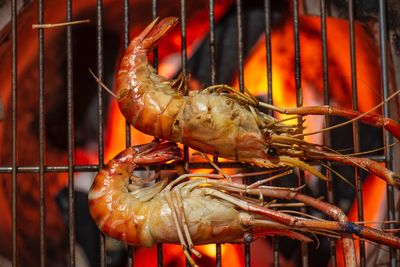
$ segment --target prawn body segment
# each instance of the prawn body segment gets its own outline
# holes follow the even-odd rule
[[[218,200],[195,194],[182,195],[183,208],[187,221],[189,232],[192,239],[197,245],[221,242],[237,242],[241,241],[245,227],[241,224],[240,217],[240,212],[235,209],[228,203],[224,203]],[[153,208],[148,221],[148,228],[155,243],[160,243],[181,244],[177,234],[177,230],[173,220],[171,208],[165,200],[165,195],[161,193],[161,195],[155,199],[151,205]]]
[[[175,143],[151,143],[147,145],[135,147],[131,147],[122,152],[107,164],[97,175],[89,191],[89,210],[92,217],[102,232],[107,235],[130,244],[141,244],[152,243],[151,237],[147,232],[145,227],[149,214],[148,204],[144,201],[136,198],[129,193],[128,186],[131,179],[141,181],[139,177],[133,177],[132,172],[138,165],[145,166],[164,163],[181,157],[181,152]]]
[[[199,93],[188,97],[186,104],[177,120],[179,126],[175,127],[172,136],[178,137],[176,141],[181,142],[203,152],[241,161],[245,161],[254,158],[266,158],[265,149],[266,143],[260,130],[256,123],[252,114],[242,106],[238,104],[230,98],[222,96],[203,93]]]
[[[123,58],[121,64],[117,77],[117,94],[119,98],[119,106],[121,111],[130,123],[135,127],[142,126],[144,132],[165,139],[170,135],[173,123],[184,102],[180,93],[170,87],[166,79],[156,74],[154,68],[148,63],[147,56],[148,52],[154,48],[163,36],[168,33],[177,22],[177,18],[167,18],[158,23],[156,20],[151,24],[137,37],[133,40],[127,49]]]
[[[133,176],[132,172],[139,166],[146,166],[164,163],[168,161],[181,158],[181,152],[175,143],[152,143],[148,145],[128,148],[113,159],[97,174],[89,192],[89,210],[91,215],[98,227],[104,234],[132,245],[151,246],[157,243],[162,242],[180,244],[173,218],[171,208],[165,198],[165,194],[161,190],[166,186],[166,179],[150,186],[146,185],[147,180]],[[182,193],[183,208],[187,217],[187,221],[190,226],[190,233],[197,244],[207,244],[213,242],[229,242],[240,241],[245,228],[240,219],[240,213],[230,204],[206,197],[202,190],[195,190],[191,192]]]

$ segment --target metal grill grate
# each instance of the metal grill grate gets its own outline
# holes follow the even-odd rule
[[[17,164],[17,106],[18,102],[17,95],[18,86],[17,75],[17,66],[18,62],[17,47],[18,38],[17,33],[18,18],[17,13],[17,0],[12,0],[11,10],[12,72],[11,82],[12,86],[12,153],[12,166],[0,166],[0,173],[11,174],[12,184],[12,262],[13,266],[18,266],[17,233],[17,178],[20,173],[34,173],[39,175],[40,179],[40,266],[46,266],[46,233],[45,222],[46,218],[45,199],[46,190],[44,181],[46,173],[68,173],[68,198],[69,202],[68,219],[69,243],[69,266],[75,266],[75,217],[74,172],[96,172],[104,165],[103,98],[103,89],[98,85],[98,153],[99,165],[75,165],[74,161],[73,82],[73,56],[72,45],[74,38],[71,27],[67,27],[66,49],[67,65],[68,117],[67,121],[68,129],[68,166],[46,166],[45,161],[45,91],[44,69],[51,66],[44,66],[44,29],[38,29],[38,65],[39,83],[37,87],[39,96],[39,152],[39,166],[22,166]],[[387,98],[389,94],[387,42],[386,0],[379,0],[380,9],[379,16],[379,22],[381,66],[383,97]],[[327,32],[326,26],[327,8],[325,0],[320,0],[321,31],[322,35],[324,103],[329,105],[329,84],[328,61]],[[295,48],[295,81],[297,92],[297,106],[302,104],[299,25],[299,1],[293,0],[293,12]],[[236,2],[238,37],[237,35],[239,86],[241,91],[244,91],[245,82],[244,78],[243,31],[243,17],[242,2],[238,0]],[[350,32],[352,87],[354,109],[358,109],[355,55],[354,24],[354,1],[348,0],[348,6],[349,28]],[[265,0],[265,28],[267,59],[268,95],[268,102],[272,103],[271,32],[271,0]],[[103,18],[103,1],[97,0],[97,76],[102,80],[104,79]],[[210,0],[209,4],[211,83],[216,84],[216,53],[218,49],[215,43],[215,32],[214,1]],[[180,18],[182,47],[181,52],[181,61],[183,73],[187,74],[186,20],[186,0],[180,0],[181,14]],[[362,186],[360,174],[356,170],[356,196],[358,207],[358,217],[360,221],[364,220],[363,213]],[[124,16],[123,20],[124,46],[127,47],[130,39],[129,32],[129,0],[123,0]],[[392,186],[388,185],[388,220],[393,221],[396,217],[394,190]],[[188,148],[185,148],[185,154],[186,170],[200,168],[209,168],[207,163],[189,163]],[[107,266],[105,239],[102,235],[100,241],[100,260],[101,266]],[[274,236],[274,266],[279,266],[279,238]],[[38,9],[38,24],[44,24],[44,1],[39,0]],[[384,159],[388,167],[392,169],[393,153],[393,148],[387,148]],[[302,244],[302,260],[303,266],[308,266],[309,258],[307,244]],[[359,152],[359,129],[356,122],[353,127],[355,134],[353,138],[355,146],[355,152]],[[67,12],[65,21],[72,21],[74,16],[72,12],[72,0],[66,0]],[[360,245],[360,261],[362,267],[366,265],[365,245],[361,240]],[[248,242],[244,247],[245,261],[245,266],[251,266],[250,257],[250,245]],[[394,248],[390,248],[390,266],[397,266],[397,253]],[[333,203],[334,197],[331,176],[329,173],[328,192],[328,200]],[[336,266],[335,242],[331,240],[330,247],[332,266]],[[221,257],[221,246],[217,243],[216,250],[216,266],[222,266]],[[157,17],[158,5],[157,0],[152,0],[152,18]],[[163,266],[162,244],[157,251],[159,266]],[[126,145],[131,146],[129,125],[126,125]],[[129,266],[133,266],[134,248],[129,248]],[[218,163],[224,167],[243,167],[238,163]],[[391,136],[386,132],[384,138],[384,144],[393,143]],[[384,115],[389,117],[389,107],[385,104]],[[326,144],[330,144],[331,137],[326,133],[325,138]],[[154,51],[154,64],[157,69],[157,51]],[[330,125],[330,120],[326,117],[326,124]],[[214,162],[218,162],[218,158],[214,158]],[[390,228],[396,227],[391,223]]]

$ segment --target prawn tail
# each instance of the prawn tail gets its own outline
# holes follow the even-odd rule
[[[141,33],[137,38],[138,39],[142,41],[143,48],[147,50],[148,51],[150,51],[156,47],[161,39],[170,32],[171,29],[177,24],[178,20],[178,18],[174,17],[168,17],[159,21],[159,18],[157,18],[150,23]]]

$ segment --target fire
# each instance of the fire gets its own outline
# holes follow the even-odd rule
[[[243,246],[241,245],[224,244],[226,245],[221,245],[221,256],[223,265],[230,266],[244,266]],[[180,246],[176,245],[165,244],[162,245],[163,257],[163,266],[185,266],[186,259],[182,255],[182,250]],[[150,266],[157,266],[157,248],[138,248],[135,253],[134,261],[135,265],[145,262]],[[200,266],[210,266],[215,265],[216,251],[216,245],[204,245],[202,246],[196,246],[196,249],[202,254],[202,258],[198,259],[197,262]]]

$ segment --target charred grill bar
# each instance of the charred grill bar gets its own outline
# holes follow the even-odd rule
[[[18,257],[17,250],[17,140],[16,136],[17,128],[17,0],[12,0],[11,6],[12,34],[12,68],[11,72],[12,94],[12,156],[12,170],[11,168],[12,176],[12,234],[12,262],[13,266],[17,266],[18,262],[17,261]]]
[[[389,96],[389,86],[388,61],[387,48],[388,50],[387,23],[387,19],[386,15],[387,9],[387,5],[386,0],[379,0],[379,36],[380,48],[381,70],[381,82],[382,82],[381,86],[383,91],[382,95],[385,100]],[[388,221],[394,221],[396,217],[395,215],[396,211],[395,207],[394,188],[393,186],[388,184],[387,187]],[[385,163],[389,168],[393,168],[393,149],[389,147],[385,151]],[[397,261],[397,252],[395,248],[390,247],[390,266],[394,267],[398,266]],[[386,131],[384,131],[384,144],[389,144],[393,142],[392,136]],[[383,108],[383,116],[389,116],[390,112],[389,105],[386,103]],[[391,229],[396,228],[392,222],[389,226]]]
[[[45,144],[45,121],[44,106],[45,102],[44,97],[44,35],[44,29],[38,29],[38,43],[39,67],[38,71],[39,81],[39,177],[40,199],[40,266],[43,267],[46,265],[46,243],[45,232],[46,230],[45,225],[46,221],[45,198],[45,172],[44,174],[45,158],[44,152]],[[39,0],[38,9],[38,24],[44,24],[44,5],[43,0]]]
[[[38,29],[38,34],[39,120],[38,125],[39,149],[38,153],[39,161],[39,166],[24,166],[18,165],[17,156],[17,106],[18,102],[17,95],[18,86],[17,77],[17,20],[17,0],[11,0],[11,37],[12,49],[11,80],[12,96],[11,100],[12,124],[12,166],[0,166],[0,173],[11,174],[12,184],[12,262],[14,267],[18,265],[17,222],[17,184],[18,174],[25,173],[38,174],[40,183],[40,266],[46,266],[46,238],[45,177],[47,173],[68,173],[68,196],[69,204],[68,215],[69,249],[69,266],[75,266],[75,247],[76,243],[75,232],[75,209],[74,172],[96,172],[104,165],[103,98],[103,89],[98,85],[98,157],[99,163],[94,165],[76,165],[74,161],[74,125],[73,116],[74,112],[73,87],[73,53],[72,49],[73,37],[71,25],[67,27],[66,49],[67,67],[66,79],[67,83],[68,131],[68,166],[46,166],[45,143],[45,92],[44,69],[49,66],[44,65],[44,29]],[[387,99],[389,95],[389,84],[387,54],[388,38],[387,33],[386,0],[379,0],[379,29],[383,97]],[[320,0],[321,32],[323,68],[324,103],[330,104],[329,93],[328,56],[326,17],[327,8],[324,0]],[[240,91],[244,92],[244,63],[243,18],[242,1],[236,0],[238,60],[238,73]],[[301,83],[300,47],[298,8],[298,1],[294,0],[293,5],[294,38],[295,42],[295,84],[298,91],[297,98],[297,104],[302,106]],[[271,0],[265,0],[265,24],[268,88],[267,102],[272,103],[272,75],[271,28]],[[353,104],[354,109],[358,109],[357,100],[357,90],[354,29],[354,1],[348,0],[348,11],[350,39]],[[214,0],[209,0],[210,44],[210,78],[212,86],[216,83],[217,71],[216,54],[218,54],[215,33]],[[104,79],[103,20],[103,1],[97,0],[97,76],[102,80]],[[186,0],[181,0],[181,61],[183,74],[188,74],[187,66],[186,27]],[[356,171],[356,197],[358,205],[358,217],[360,221],[364,220],[361,180],[358,169]],[[130,38],[129,33],[129,0],[124,0],[123,5],[124,15],[123,19],[124,47],[128,46]],[[395,202],[393,186],[387,185],[388,220],[395,220]],[[107,266],[105,238],[102,234],[100,240],[100,266]],[[208,163],[189,163],[188,148],[185,148],[185,160],[187,169],[209,168]],[[385,151],[385,157],[376,157],[377,160],[384,161],[392,170],[393,162],[393,149],[389,147]],[[358,122],[353,125],[353,136],[355,153],[359,151],[359,131]],[[274,265],[279,266],[279,239],[274,236]],[[331,264],[335,267],[337,262],[335,242],[331,239],[330,244]],[[39,0],[38,9],[38,24],[44,24],[44,5],[43,0]],[[360,266],[366,266],[366,255],[364,242],[360,240]],[[65,21],[73,21],[72,0],[66,0],[67,12]],[[222,267],[221,244],[216,244],[216,265]],[[390,248],[390,266],[397,266],[397,253],[394,248]],[[308,265],[308,254],[307,245],[302,245],[302,261],[304,266]],[[250,266],[250,244],[246,243],[244,251],[246,266]],[[223,168],[235,168],[242,166],[238,163],[219,163],[217,158],[213,159]],[[158,266],[163,266],[163,259],[162,244],[157,248]],[[152,0],[152,18],[157,17],[158,2]],[[328,184],[328,201],[334,201],[331,181]],[[130,126],[126,125],[126,146],[130,146]],[[385,130],[384,139],[386,144],[394,143],[391,137]],[[128,262],[131,267],[134,262],[132,248]],[[158,52],[154,51],[154,64],[157,69],[158,63],[157,58]],[[384,108],[384,115],[389,117],[389,108],[387,103]],[[325,134],[325,143],[330,143],[330,135]],[[329,118],[326,118],[326,125],[330,125]],[[395,228],[395,224],[390,224],[391,229]]]
[[[104,79],[103,68],[103,52],[104,54],[103,47],[103,5],[102,0],[96,0],[97,19],[96,24],[97,48],[97,77],[102,80]],[[98,155],[99,163],[97,167],[100,169],[104,166],[104,145],[103,122],[103,90],[99,84],[97,88],[98,106]],[[106,267],[106,255],[105,236],[100,233],[100,267]],[[124,21],[127,20],[124,15]],[[124,34],[126,31],[124,28]],[[128,37],[124,38],[127,39]]]
[[[326,14],[327,8],[325,0],[321,0],[320,3],[321,25],[321,35],[322,49],[323,71],[323,83],[324,101],[324,105],[330,105],[329,86],[328,58],[327,35]],[[332,175],[332,171],[328,170],[326,173],[328,179],[327,184],[327,199],[329,203],[334,203],[334,197]],[[329,239],[329,245],[330,259],[333,267],[336,267],[336,245],[334,239]],[[327,146],[331,146],[331,136],[329,131],[324,134],[324,142]],[[329,116],[325,116],[325,124],[328,128],[331,125]],[[329,162],[327,162],[328,166],[333,165]]]
[[[356,54],[355,48],[354,25],[354,5],[353,0],[349,0],[348,5],[349,28],[350,46],[351,67],[352,87],[352,102],[354,110],[358,110],[357,83],[356,62],[355,58]],[[358,220],[363,222],[364,218],[362,192],[362,181],[359,172],[358,168],[354,168],[355,173],[356,193],[356,197],[358,212]],[[354,152],[357,153],[360,151],[359,136],[359,126],[358,122],[353,122],[353,140]],[[365,257],[365,245],[364,241],[360,241],[359,245],[360,247],[360,266],[365,266],[366,262]]]

